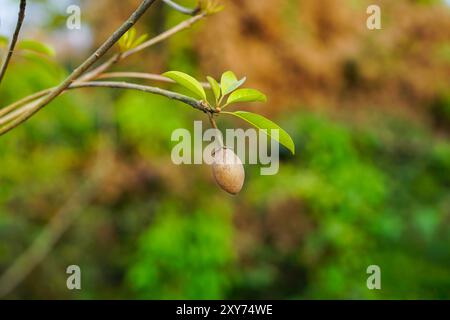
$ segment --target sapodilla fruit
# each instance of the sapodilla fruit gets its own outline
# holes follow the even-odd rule
[[[216,181],[221,188],[227,192],[234,195],[240,192],[242,188],[245,178],[245,173],[242,162],[236,154],[231,150],[225,147],[221,147],[213,152],[212,156],[214,160],[212,165],[212,169],[213,175]]]

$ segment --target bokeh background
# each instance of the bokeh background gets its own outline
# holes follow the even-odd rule
[[[93,298],[164,299],[278,298],[283,299],[450,299],[450,6],[443,1],[407,0],[388,1],[340,0],[224,0],[226,10],[121,63],[114,70],[159,73],[169,70],[181,70],[204,80],[207,74],[218,78],[223,71],[232,70],[240,77],[248,76],[247,86],[257,88],[268,94],[268,103],[242,106],[238,109],[258,112],[275,120],[293,136],[297,150],[295,157],[282,149],[279,174],[261,177],[258,165],[246,165],[246,181],[242,193],[233,197],[216,187],[208,165],[176,166],[171,162],[171,132],[177,128],[192,128],[193,120],[206,120],[204,115],[182,104],[147,94],[106,89],[84,89],[65,93],[23,126],[0,138],[0,274],[0,283],[13,289],[1,298],[44,299],[89,299]],[[54,1],[30,1],[22,37],[36,39],[56,49],[54,57],[18,51],[0,88],[1,107],[31,93],[57,84],[120,24],[138,4],[139,0]],[[160,3],[153,6],[137,26],[138,31],[153,36],[187,18]],[[9,35],[14,25],[18,1],[0,0],[0,35]],[[78,264],[82,271],[82,289],[71,291],[66,288],[66,266]],[[366,29],[367,5],[379,4],[382,11],[382,31]],[[72,3],[81,6],[82,30],[66,29],[66,7]],[[368,290],[366,268],[373,263],[381,268],[382,290]],[[219,128],[246,127],[242,121],[220,117]],[[196,1],[177,1],[190,6]]]

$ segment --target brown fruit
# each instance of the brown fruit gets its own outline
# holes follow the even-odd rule
[[[236,154],[231,150],[225,147],[223,147],[214,151],[213,154],[214,161],[212,167],[213,175],[216,181],[221,188],[231,194],[235,194],[239,193],[242,188],[245,178],[245,174],[242,162]]]

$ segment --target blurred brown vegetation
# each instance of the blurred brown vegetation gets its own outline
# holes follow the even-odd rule
[[[246,74],[253,84],[269,93],[270,101],[266,108],[273,112],[283,111],[281,106],[294,107],[300,104],[319,107],[384,108],[384,111],[404,107],[426,116],[429,112],[422,107],[431,104],[450,84],[450,66],[448,58],[440,57],[440,53],[448,44],[450,37],[450,11],[442,6],[427,6],[407,0],[377,2],[382,8],[382,30],[369,31],[366,27],[367,14],[364,9],[372,2],[366,1],[306,0],[302,1],[278,0],[235,0],[228,2],[227,9],[222,14],[212,17],[197,40],[202,69],[218,76],[223,69],[235,69],[238,74]]]

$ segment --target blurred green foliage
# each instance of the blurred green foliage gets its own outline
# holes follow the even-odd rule
[[[144,298],[174,299],[223,299],[230,284],[228,268],[233,261],[232,238],[232,229],[229,212],[221,212],[220,208],[209,213],[198,211],[183,215],[183,208],[175,208],[173,202],[166,205],[169,207],[160,209],[153,225],[141,236],[135,262],[129,274],[130,285],[138,290],[140,296]]]
[[[102,185],[94,200],[81,209],[79,217],[48,256],[9,297],[20,298],[103,298],[210,299],[231,298],[450,299],[450,235],[448,222],[450,209],[450,142],[427,124],[380,114],[360,123],[337,119],[331,115],[312,111],[291,111],[276,121],[292,135],[298,150],[294,158],[285,149],[281,156],[280,172],[274,176],[260,176],[258,166],[246,166],[246,184],[240,196],[232,198],[215,187],[207,166],[174,166],[170,160],[172,130],[179,128],[192,128],[192,120],[201,118],[201,114],[179,103],[140,93],[87,89],[64,94],[25,125],[0,138],[0,270],[5,270],[31,243],[58,209],[85,180],[87,170],[96,157],[100,134],[108,136],[113,143],[110,147],[116,158],[114,172]],[[0,89],[1,105],[6,104],[35,91],[57,84],[68,71],[45,59],[18,58],[11,67]],[[179,69],[192,74],[198,73],[196,57],[192,48],[193,36],[191,31],[172,38],[166,46],[167,69]],[[79,292],[69,292],[65,286],[65,268],[71,264],[81,265],[84,288]],[[382,273],[382,290],[368,290],[366,268],[372,264],[379,265]],[[448,110],[448,99],[443,95],[434,108]],[[172,25],[181,16],[168,13],[166,24]],[[239,126],[240,122],[220,122],[219,126]]]

